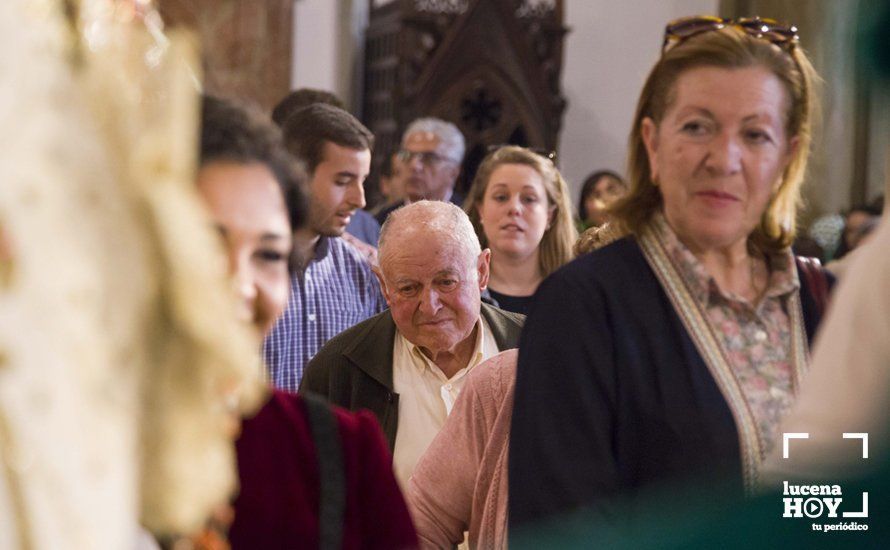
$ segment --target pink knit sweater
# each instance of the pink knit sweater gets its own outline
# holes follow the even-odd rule
[[[463,540],[463,533],[468,530],[470,548],[507,548],[507,458],[518,352],[514,349],[500,353],[473,369],[452,411],[441,430],[418,463],[408,485],[407,496],[422,548],[443,548],[458,544]]]

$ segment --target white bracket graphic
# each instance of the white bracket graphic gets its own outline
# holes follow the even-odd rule
[[[862,439],[862,459],[868,459],[868,433],[843,433],[843,439]]]
[[[843,512],[843,517],[847,517],[868,518],[868,492],[862,492],[862,511],[858,512]]]
[[[789,456],[789,439],[809,439],[809,433],[783,433],[783,458],[788,460]]]

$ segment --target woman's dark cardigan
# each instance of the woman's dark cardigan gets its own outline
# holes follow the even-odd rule
[[[730,408],[636,242],[630,237],[577,259],[549,277],[539,289],[521,338],[509,457],[509,493],[511,539],[515,527],[566,512],[585,508],[608,522],[617,512],[614,507],[620,497],[625,504],[644,489],[683,479],[727,475],[735,489],[741,492],[742,474],[738,433]],[[801,301],[808,340],[812,339],[821,314],[801,276]]]

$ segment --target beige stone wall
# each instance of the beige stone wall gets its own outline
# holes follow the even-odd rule
[[[665,23],[681,16],[717,12],[719,0],[682,0],[660,1],[628,0],[565,0],[566,25],[571,29],[565,41],[562,89],[568,101],[559,142],[559,165],[571,188],[575,204],[585,177],[596,170],[607,168],[623,173],[626,160],[627,141],[637,99],[647,74],[658,59]]]

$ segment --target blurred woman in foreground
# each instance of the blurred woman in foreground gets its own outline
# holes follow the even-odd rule
[[[234,548],[403,548],[416,546],[412,523],[391,469],[391,458],[380,427],[370,412],[351,413],[303,396],[271,390],[271,397],[254,418],[244,420],[236,446],[241,490],[234,504],[235,517],[229,535]],[[196,182],[224,241],[243,319],[257,327],[257,347],[284,308],[289,292],[293,232],[304,220],[304,203],[291,159],[282,147],[278,132],[266,119],[225,102],[208,97],[204,103],[200,168]]]

